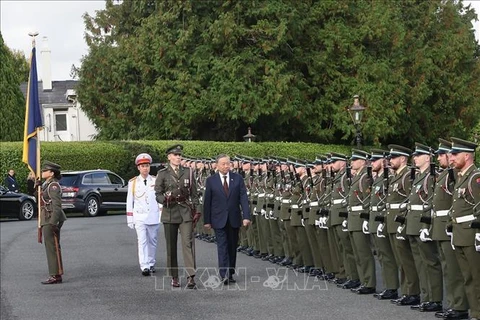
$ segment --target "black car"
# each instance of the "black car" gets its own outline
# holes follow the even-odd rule
[[[102,170],[93,170],[62,172],[62,178],[59,183],[62,187],[62,207],[65,212],[83,212],[85,216],[92,217],[105,213],[109,210],[126,210],[127,185],[121,177],[114,173],[108,170]]]
[[[0,186],[0,217],[10,217],[17,218],[20,220],[30,220],[33,218],[37,211],[36,199],[33,197],[22,193],[12,192],[3,186]]]

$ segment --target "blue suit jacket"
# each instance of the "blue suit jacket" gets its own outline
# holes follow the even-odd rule
[[[226,224],[227,220],[233,228],[239,228],[242,224],[242,219],[250,219],[250,212],[248,198],[243,178],[238,174],[229,171],[229,191],[228,196],[224,193],[222,178],[218,172],[206,179],[206,188],[204,198],[204,224],[212,224],[212,228],[217,229],[224,228]]]

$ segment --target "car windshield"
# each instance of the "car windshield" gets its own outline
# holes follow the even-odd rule
[[[76,180],[77,180],[78,175],[62,175],[62,177],[60,181],[59,180],[60,185],[65,186],[70,186],[74,185]]]

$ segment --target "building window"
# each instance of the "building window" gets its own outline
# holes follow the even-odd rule
[[[55,117],[55,125],[56,131],[67,131],[67,115],[65,114],[56,114]]]

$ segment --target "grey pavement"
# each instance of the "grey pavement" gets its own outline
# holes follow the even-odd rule
[[[34,320],[55,319],[249,319],[417,319],[435,319],[433,314],[420,312],[393,305],[388,301],[380,301],[370,296],[360,296],[325,282],[240,254],[237,261],[238,272],[236,285],[228,286],[219,283],[215,267],[217,263],[215,244],[196,240],[197,276],[198,290],[191,290],[184,288],[172,289],[164,272],[166,254],[163,227],[160,232],[157,259],[158,272],[154,276],[143,277],[138,266],[135,231],[127,229],[125,215],[109,215],[95,218],[69,217],[62,228],[61,239],[65,273],[63,283],[49,286],[39,284],[48,277],[44,246],[36,242],[36,221],[0,221],[1,319],[30,319]],[[181,254],[179,264],[183,265]],[[182,284],[187,282],[183,277]]]

